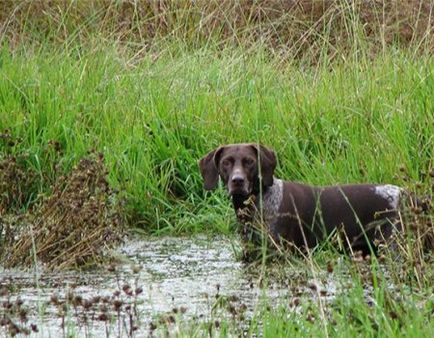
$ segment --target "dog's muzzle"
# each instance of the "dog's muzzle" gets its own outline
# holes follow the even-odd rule
[[[234,195],[241,195],[246,196],[250,194],[251,192],[251,188],[249,182],[243,173],[239,170],[236,170],[232,175],[228,183],[228,189],[229,195],[233,196]]]

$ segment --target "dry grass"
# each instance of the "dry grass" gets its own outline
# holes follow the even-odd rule
[[[81,160],[69,175],[60,177],[54,185],[52,194],[41,202],[26,218],[27,222],[19,228],[17,224],[6,228],[5,241],[2,246],[2,264],[7,267],[22,265],[31,265],[35,259],[44,263],[49,268],[66,268],[77,267],[101,261],[104,248],[111,247],[119,242],[123,223],[119,204],[113,191],[109,188],[106,178],[107,173],[104,164],[102,155],[91,154],[90,156]]]
[[[208,44],[250,46],[259,43],[269,46],[271,51],[288,52],[294,56],[310,55],[319,58],[325,54],[332,55],[339,50],[351,48],[355,42],[365,41],[374,52],[393,44],[410,45],[414,48],[432,51],[434,46],[433,21],[433,11],[434,1],[430,0],[270,0],[260,1],[200,0],[196,1],[184,0],[175,1],[167,0],[114,1],[110,0],[86,1],[54,0],[50,1],[40,0],[27,1],[5,0],[0,7],[0,37],[6,38],[12,47],[27,42],[45,41],[87,43],[92,36],[127,43],[137,49],[146,49],[167,39],[176,39],[195,47]]]
[[[391,250],[385,248],[384,253],[393,260],[398,256],[402,258],[405,263],[400,265],[399,276],[399,280],[407,280],[411,277],[414,276],[421,286],[421,281],[427,278],[427,271],[431,271],[434,248],[434,210],[433,206],[434,194],[434,170],[427,175],[427,181],[431,176],[431,185],[432,191],[428,192],[421,187],[420,184],[416,184],[413,191],[404,198],[401,206],[400,217],[404,228],[402,232],[396,234],[396,241],[397,245]]]
[[[36,173],[33,171],[25,167],[20,160],[13,156],[8,156],[0,160],[0,218],[7,213],[12,211],[17,212],[24,207],[29,198],[29,196],[34,190],[35,179]]]

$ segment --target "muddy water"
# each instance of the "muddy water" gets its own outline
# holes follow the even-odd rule
[[[290,268],[284,272],[280,271],[276,279],[272,273],[266,272],[268,285],[264,287],[264,275],[259,273],[260,267],[247,267],[235,258],[233,246],[238,244],[234,240],[222,237],[214,238],[201,237],[177,238],[166,237],[143,239],[129,242],[118,249],[116,253],[122,262],[117,265],[116,271],[102,270],[90,272],[45,272],[41,269],[28,271],[0,269],[0,284],[12,290],[6,295],[0,295],[0,301],[15,301],[19,296],[29,309],[29,321],[38,325],[39,332],[31,336],[54,337],[63,335],[62,320],[73,325],[72,331],[79,336],[85,336],[89,334],[93,336],[106,335],[107,326],[115,337],[118,333],[117,323],[109,325],[96,319],[99,309],[96,304],[85,318],[77,313],[81,311],[71,307],[68,315],[61,315],[60,307],[49,302],[53,294],[60,299],[65,299],[70,291],[84,299],[91,299],[96,296],[111,297],[116,290],[121,290],[126,283],[134,289],[138,286],[144,290],[136,297],[137,307],[136,324],[138,328],[138,336],[148,334],[151,323],[158,321],[160,317],[174,312],[181,313],[184,319],[210,321],[213,306],[215,307],[217,294],[231,299],[245,309],[245,317],[250,317],[262,296],[288,303],[294,298],[304,294],[314,298],[322,288],[322,297],[332,297],[336,290],[335,282],[326,276],[316,279],[305,275],[305,271],[296,271]],[[138,273],[132,272],[132,266],[141,267]],[[125,325],[120,328],[125,331]]]

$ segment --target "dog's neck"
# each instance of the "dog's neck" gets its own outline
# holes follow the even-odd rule
[[[252,202],[257,203],[255,202],[259,200],[259,196],[265,196],[267,192],[269,189],[269,187],[265,187],[259,192],[253,191],[251,194],[247,195],[234,195],[231,197],[232,199],[233,206],[235,210],[236,211],[240,209],[245,208]]]
[[[248,195],[234,195],[230,198],[232,198],[232,203],[235,210],[236,211],[240,210],[238,209],[246,208],[249,199],[256,199],[256,195],[252,194]]]
[[[263,186],[261,190],[257,184],[250,195],[236,195],[232,196],[232,201],[238,220],[242,222],[251,221],[254,215],[255,211],[261,209],[267,214],[276,215],[282,202],[283,190],[283,182],[279,179],[275,178],[272,186]]]
[[[239,221],[244,222],[253,220],[252,219],[255,211],[258,207],[259,199],[260,197],[264,198],[267,194],[271,187],[264,186],[260,189],[258,181],[254,186],[251,193],[248,195],[232,195],[232,201],[235,212]]]
[[[232,196],[232,200],[238,222],[240,223],[239,232],[243,241],[247,243],[261,243],[261,239],[263,238],[263,233],[258,229],[263,229],[272,230],[271,226],[276,220],[278,209],[282,200],[281,196],[283,190],[282,185],[282,181],[274,179],[272,186],[262,188],[261,191],[253,190],[252,194],[245,196],[238,195]]]
[[[245,195],[235,195],[231,196],[232,202],[233,202],[233,206],[236,211],[241,208],[245,208],[246,206],[246,201],[253,198],[255,202],[260,194],[264,195],[267,188],[266,186],[262,185],[262,188],[259,178],[257,178],[253,185],[251,194]]]

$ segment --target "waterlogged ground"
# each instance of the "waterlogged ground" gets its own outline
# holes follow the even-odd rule
[[[295,269],[289,265],[287,271],[268,270],[261,274],[261,266],[247,267],[235,257],[233,246],[238,244],[233,240],[224,237],[212,238],[202,237],[176,238],[167,237],[145,239],[128,242],[116,251],[121,263],[103,270],[84,272],[45,272],[41,270],[7,270],[0,268],[1,300],[3,308],[18,309],[10,312],[18,327],[26,328],[32,337],[57,337],[71,333],[81,336],[118,336],[127,336],[134,330],[134,336],[145,336],[151,333],[163,323],[175,327],[180,321],[214,321],[217,315],[236,318],[246,324],[264,295],[276,304],[293,302],[304,297],[329,299],[347,282],[334,280],[332,276],[343,275],[325,273],[319,277],[305,272],[310,269]],[[1,325],[0,335],[5,334],[11,325]],[[25,316],[20,312],[25,311]]]

